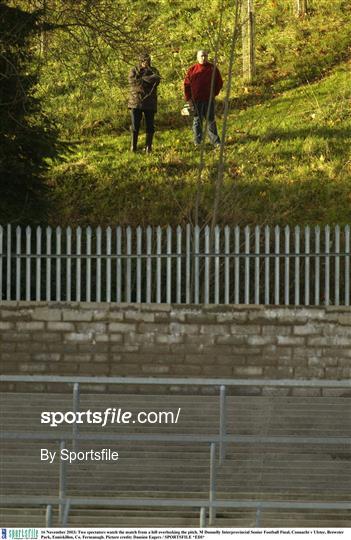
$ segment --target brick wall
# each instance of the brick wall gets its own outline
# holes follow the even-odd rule
[[[14,302],[2,302],[0,310],[0,348],[1,370],[2,374],[22,374],[142,376],[229,378],[289,378],[346,379],[351,376],[351,308],[295,308],[252,306],[193,306],[74,303],[69,304]]]

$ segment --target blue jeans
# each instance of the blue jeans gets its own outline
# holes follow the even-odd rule
[[[207,111],[209,107],[208,127],[208,133],[210,142],[215,145],[220,144],[220,139],[217,130],[214,113],[214,101],[209,102],[207,101],[202,102],[196,101],[198,102],[194,102],[194,111],[193,128],[194,140],[195,144],[200,144],[202,140],[203,135],[203,131],[202,127],[204,119],[206,121]]]
[[[155,129],[154,125],[154,121],[155,111],[150,110],[137,109],[135,108],[130,110],[131,118],[131,131],[139,133],[142,116],[144,114],[145,121],[146,127],[146,133],[154,133]]]

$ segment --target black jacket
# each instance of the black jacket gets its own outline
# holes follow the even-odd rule
[[[128,103],[128,108],[133,109],[133,108],[157,111],[157,87],[160,81],[160,76],[158,71],[155,67],[151,66],[146,68],[136,67],[132,68],[129,74],[128,78],[130,86],[130,93]]]

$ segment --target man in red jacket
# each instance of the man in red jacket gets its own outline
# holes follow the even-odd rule
[[[220,145],[220,141],[215,120],[214,109],[214,97],[218,95],[223,85],[222,77],[218,69],[215,69],[212,93],[211,90],[211,83],[214,65],[208,61],[208,52],[204,50],[199,50],[197,54],[197,63],[190,67],[187,72],[184,82],[184,90],[185,98],[194,112],[193,129],[195,146],[201,143],[203,134],[202,127],[203,121],[208,113],[208,131],[210,142],[215,146]]]

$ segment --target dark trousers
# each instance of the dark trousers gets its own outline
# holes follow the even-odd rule
[[[142,116],[144,114],[145,121],[146,127],[146,133],[155,133],[154,121],[155,111],[151,110],[147,110],[139,109],[133,108],[135,109],[130,109],[131,119],[131,131],[137,133],[139,132]]]
[[[209,102],[207,101],[198,101],[194,103],[194,112],[193,127],[194,141],[196,144],[200,144],[202,140],[203,134],[202,126],[204,121],[206,121],[207,112],[208,110],[208,132],[209,138],[211,143],[215,145],[220,144],[220,139],[218,134],[215,120],[214,101]]]

